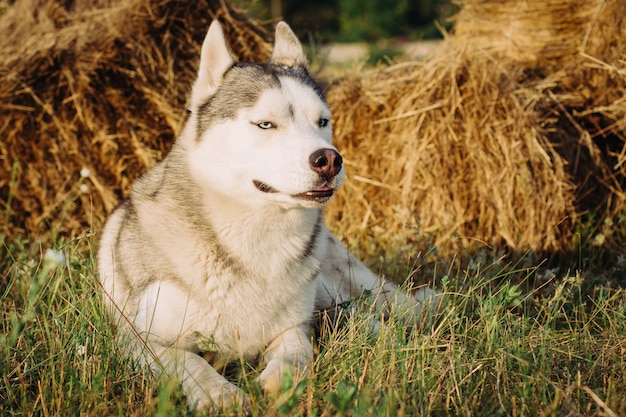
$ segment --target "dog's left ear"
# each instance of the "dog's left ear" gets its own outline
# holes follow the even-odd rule
[[[306,68],[306,57],[300,42],[287,23],[281,21],[277,24],[275,32],[275,40],[274,49],[270,61],[273,64],[279,64],[294,68]]]

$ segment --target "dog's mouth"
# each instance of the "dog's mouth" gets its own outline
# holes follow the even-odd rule
[[[331,187],[327,186],[322,186],[312,190],[302,193],[294,195],[292,197],[309,200],[313,200],[317,201],[321,200],[325,200],[333,196],[334,191]]]
[[[299,194],[291,195],[291,197],[299,199],[314,201],[319,202],[324,202],[331,198],[334,193],[334,189],[327,185],[323,185],[308,191]],[[258,190],[264,193],[279,193],[279,191],[267,184],[263,182],[257,180],[253,180],[253,183]]]

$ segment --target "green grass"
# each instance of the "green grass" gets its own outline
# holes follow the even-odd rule
[[[476,268],[470,273],[448,271],[448,276],[439,276],[445,301],[438,313],[425,319],[409,333],[405,324],[392,317],[375,332],[371,330],[367,307],[355,302],[353,315],[341,321],[342,326],[325,322],[315,340],[316,358],[311,376],[296,387],[285,387],[285,393],[277,398],[265,398],[254,380],[259,371],[250,363],[233,365],[228,373],[251,395],[253,416],[276,415],[341,416],[500,416],[568,416],[587,415],[610,416],[626,415],[626,292],[599,288],[590,294],[583,293],[584,281],[579,275],[567,276],[529,293],[506,278],[521,272],[511,265],[489,275]],[[71,241],[59,241],[54,248],[65,255],[60,264],[45,255],[47,248],[25,241],[7,243],[0,237],[0,300],[2,304],[0,326],[0,409],[5,416],[146,416],[171,416],[190,415],[179,387],[166,381],[158,381],[123,358],[114,342],[114,331],[103,312],[94,259],[95,236],[86,235]],[[533,280],[535,270],[520,271]]]

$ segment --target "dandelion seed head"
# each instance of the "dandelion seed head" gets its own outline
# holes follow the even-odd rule
[[[54,249],[48,248],[45,253],[44,256],[44,261],[49,262],[53,264],[53,266],[59,266],[65,264],[65,255],[60,251]]]
[[[80,186],[80,190],[82,194],[85,194],[89,192],[89,186],[86,184],[81,184]]]
[[[604,234],[600,233],[598,233],[591,242],[592,246],[601,246],[605,243],[606,239],[606,237]]]
[[[91,173],[90,169],[85,167],[83,167],[80,172],[81,179],[82,178],[89,178]]]
[[[76,347],[76,352],[78,356],[85,356],[86,352],[86,346],[78,344]]]

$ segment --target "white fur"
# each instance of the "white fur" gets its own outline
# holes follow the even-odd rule
[[[270,203],[281,203],[284,208],[300,206],[304,203],[289,196],[310,190],[317,176],[310,168],[308,158],[311,153],[320,148],[336,149],[331,144],[332,130],[330,124],[321,129],[316,125],[321,116],[330,120],[330,110],[311,89],[287,77],[281,78],[282,89],[265,91],[253,108],[241,110],[237,119],[220,124],[203,135],[201,143],[193,147],[189,154],[189,162],[198,182],[210,192],[225,195],[230,202],[239,195],[247,207],[260,207]],[[258,179],[278,189],[280,194],[262,194],[254,189],[252,179]],[[277,128],[264,130],[257,127],[257,122],[268,121],[276,124]],[[336,189],[340,186],[343,176],[343,170],[336,180]],[[290,104],[295,106],[293,119],[289,114],[288,108]],[[233,137],[238,139],[226,142],[223,137]]]
[[[247,406],[246,395],[215,370],[238,357],[253,358],[262,353],[264,369],[260,375],[261,388],[269,392],[277,392],[286,373],[297,379],[304,375],[313,356],[308,325],[315,308],[325,309],[371,290],[377,307],[399,303],[419,314],[422,301],[431,294],[423,290],[415,298],[397,290],[395,286],[370,272],[327,230],[320,216],[324,200],[307,200],[297,195],[316,188],[321,176],[312,169],[309,156],[321,149],[334,150],[331,125],[320,125],[320,119],[330,119],[330,110],[314,89],[292,76],[279,76],[280,87],[264,90],[252,106],[240,108],[234,117],[220,120],[198,136],[198,114],[203,103],[220,89],[225,72],[234,64],[218,22],[212,23],[203,46],[198,75],[191,94],[191,117],[168,157],[136,183],[130,198],[110,217],[104,229],[98,258],[100,275],[109,311],[118,320],[122,343],[134,357],[179,380],[192,407],[222,408],[237,403]],[[299,68],[307,62],[297,39],[285,23],[278,24],[272,64]],[[343,169],[325,181],[336,191],[342,183]],[[276,192],[265,192],[254,186],[254,179],[269,185]],[[259,127],[270,121],[271,129]]]

